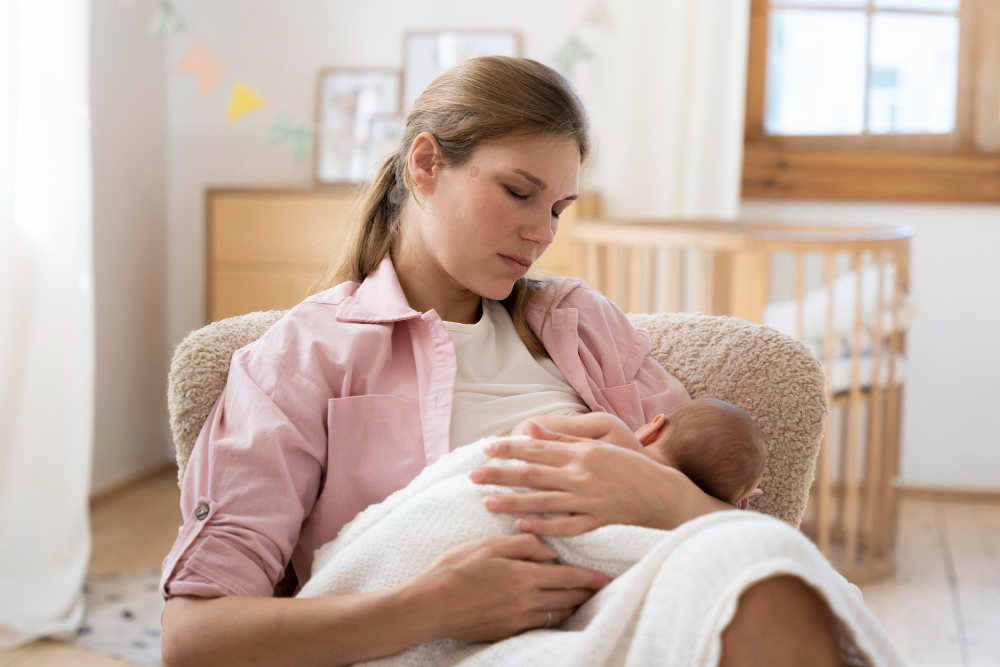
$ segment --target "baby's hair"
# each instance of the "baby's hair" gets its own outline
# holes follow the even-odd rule
[[[747,480],[758,480],[764,473],[765,457],[763,436],[753,419],[737,406],[714,398],[699,398],[676,409],[668,415],[673,431],[670,442],[672,456],[675,466],[708,494],[728,502],[736,502],[740,495],[751,490],[746,488]]]

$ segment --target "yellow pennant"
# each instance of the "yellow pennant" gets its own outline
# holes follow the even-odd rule
[[[227,122],[232,122],[245,114],[258,108],[266,104],[266,100],[243,82],[239,81],[234,86],[226,119]]]
[[[202,44],[196,43],[176,66],[175,71],[179,73],[191,73],[195,75],[198,81],[199,96],[204,97],[217,84],[224,74],[224,68]]]

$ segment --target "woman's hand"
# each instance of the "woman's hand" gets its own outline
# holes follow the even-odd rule
[[[565,517],[520,519],[517,524],[522,531],[547,536],[575,536],[608,524],[636,525],[670,530],[689,520],[713,511],[735,509],[732,505],[708,495],[677,469],[660,464],[641,453],[599,441],[549,431],[533,424],[531,438],[493,442],[494,450],[486,453],[497,458],[512,458],[527,461],[523,466],[487,466],[472,470],[469,477],[477,483],[527,487],[539,490],[535,492],[501,494],[487,498],[487,509],[495,512],[533,514],[552,513],[570,513]]]
[[[536,536],[524,534],[486,537],[461,544],[442,553],[420,573],[402,585],[408,612],[433,620],[434,630],[426,641],[446,637],[470,643],[500,641],[526,630],[544,627],[551,611],[551,627],[560,623],[610,581],[603,573],[582,567],[544,563],[555,557],[555,553]]]

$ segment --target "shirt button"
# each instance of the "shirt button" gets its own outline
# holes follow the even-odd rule
[[[209,506],[205,503],[201,503],[196,507],[195,515],[198,520],[202,520],[208,515],[209,511]]]

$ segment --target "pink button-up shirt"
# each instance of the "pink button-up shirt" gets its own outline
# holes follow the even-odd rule
[[[406,485],[425,467],[449,451],[449,434],[456,361],[452,340],[435,310],[420,313],[409,306],[388,254],[362,283],[348,281],[310,297],[290,310],[259,339],[234,352],[226,386],[209,414],[191,454],[182,485],[181,506],[184,522],[173,548],[163,561],[160,592],[164,598],[180,594],[214,597],[233,595],[271,596],[290,558],[301,585],[310,577],[314,551],[332,538],[360,511]],[[528,311],[528,322],[570,385],[593,410],[612,412],[633,430],[690,400],[688,393],[650,354],[648,331],[632,325],[618,306],[577,279],[559,279]],[[555,305],[543,327],[544,309],[554,299]]]

